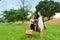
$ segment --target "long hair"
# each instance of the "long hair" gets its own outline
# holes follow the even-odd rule
[[[37,20],[39,17],[38,13],[36,16]]]
[[[37,18],[38,20],[39,16],[38,12],[40,13],[40,11],[38,11],[37,13]]]

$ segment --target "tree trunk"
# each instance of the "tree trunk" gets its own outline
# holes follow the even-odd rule
[[[24,18],[22,21],[22,24],[24,24]]]
[[[48,17],[48,20],[50,20],[50,17]]]
[[[22,21],[22,24],[24,24],[24,21]]]

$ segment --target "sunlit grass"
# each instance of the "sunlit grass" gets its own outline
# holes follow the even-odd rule
[[[38,32],[34,31],[33,37],[32,38],[27,36],[25,33],[25,30],[30,27],[29,26],[28,24],[0,24],[0,40],[40,40],[40,37]],[[60,40],[60,24],[46,24],[47,29],[44,31],[43,29],[43,35],[42,40]]]

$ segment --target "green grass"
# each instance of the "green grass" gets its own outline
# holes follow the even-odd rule
[[[33,37],[32,38],[27,36],[25,33],[25,30],[30,27],[29,26],[28,24],[22,24],[24,25],[20,24],[0,24],[0,40],[40,40],[39,33],[38,32],[34,32]],[[42,40],[60,40],[60,24],[46,24],[47,29],[44,31],[43,29],[43,35]]]

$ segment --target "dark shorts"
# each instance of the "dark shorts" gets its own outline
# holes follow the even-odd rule
[[[35,30],[35,25],[33,24],[31,24],[30,28],[33,30]]]

